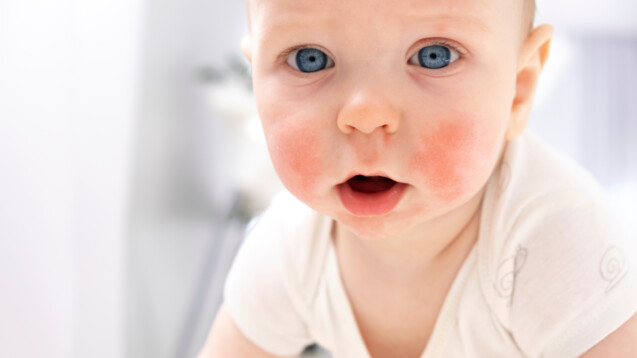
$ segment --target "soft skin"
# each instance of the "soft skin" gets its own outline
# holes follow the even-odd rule
[[[273,164],[286,188],[310,207],[335,219],[334,233],[340,273],[367,348],[373,357],[420,356],[427,342],[439,308],[458,269],[477,238],[480,207],[486,183],[497,166],[508,141],[517,138],[525,128],[540,73],[547,57],[553,28],[545,25],[526,33],[524,8],[529,2],[505,0],[428,0],[414,1],[324,0],[249,0],[251,35],[241,43],[245,54],[251,60],[257,105]],[[386,176],[407,186],[400,201],[383,215],[356,215],[344,206],[337,187],[357,174]],[[273,357],[245,339],[222,306],[201,357]],[[634,357],[637,331],[636,317],[588,352],[586,357]],[[455,48],[461,57],[449,66],[438,70],[425,69],[411,60],[422,47],[442,42]],[[302,73],[292,67],[289,60],[298,46],[315,48],[324,52],[332,60],[326,69],[312,73]]]
[[[370,6],[367,1],[299,1],[276,0],[255,2],[251,7],[252,39],[244,44],[252,60],[255,97],[273,163],[284,185],[298,198],[316,210],[332,217],[354,237],[397,243],[432,236],[454,238],[459,232],[444,233],[448,227],[462,228],[472,215],[462,206],[469,205],[475,212],[483,188],[497,164],[506,140],[514,138],[521,133],[543,59],[538,49],[547,52],[551,31],[550,27],[539,27],[531,36],[527,49],[523,49],[518,30],[522,11],[522,3],[503,0],[490,0],[490,7],[476,1],[377,2]],[[387,176],[408,186],[403,198],[391,212],[381,216],[363,216],[352,214],[342,205],[336,187],[355,174]],[[317,47],[333,60],[334,66],[309,74],[293,69],[284,53],[295,46]],[[456,47],[460,59],[440,70],[425,69],[409,60],[421,48],[441,41]],[[530,59],[534,59],[531,70],[526,69]],[[516,96],[518,86],[523,96]]]

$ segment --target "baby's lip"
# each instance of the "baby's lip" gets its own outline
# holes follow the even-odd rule
[[[356,216],[380,216],[389,213],[400,202],[407,187],[407,184],[398,182],[387,176],[381,175],[368,175],[356,174],[351,177],[337,186],[337,191],[341,202],[345,208],[352,214]]]

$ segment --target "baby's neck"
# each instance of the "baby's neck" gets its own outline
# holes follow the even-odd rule
[[[458,269],[470,251],[478,237],[481,201],[484,194],[484,188],[467,203],[446,215],[418,226],[401,236],[387,239],[371,239],[358,237],[342,225],[337,225],[334,233],[336,250],[341,269],[355,276],[366,276],[373,275],[377,281],[381,280],[399,286],[412,286],[418,280],[427,280],[441,274],[441,271],[454,272]]]

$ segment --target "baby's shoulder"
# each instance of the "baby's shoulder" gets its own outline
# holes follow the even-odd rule
[[[568,356],[579,349],[569,342],[581,342],[580,338],[587,336],[590,341],[610,332],[609,327],[616,323],[601,319],[604,315],[625,316],[637,308],[636,304],[627,301],[626,296],[635,301],[637,297],[635,266],[637,261],[633,242],[623,230],[596,182],[574,162],[559,155],[533,137],[527,137],[508,150],[500,167],[496,172],[485,197],[483,218],[481,223],[479,267],[483,289],[492,309],[509,330],[522,350],[533,357],[552,352],[559,356]]]
[[[332,220],[324,215],[318,213],[297,199],[287,191],[282,191],[273,200],[271,204],[249,231],[244,245],[251,245],[251,242],[258,241],[256,251],[272,253],[261,263],[263,267],[276,267],[289,290],[296,291],[307,299],[312,296],[323,273],[330,242],[330,233],[332,225]]]
[[[613,213],[602,189],[592,176],[572,160],[558,153],[530,133],[510,144],[499,166],[494,172],[488,185],[483,204],[480,236],[484,238],[492,253],[501,252],[498,256],[516,253],[523,256],[530,253],[529,248],[536,248],[545,254],[552,252],[568,253],[565,248],[584,248],[617,241],[623,236],[620,224]],[[591,240],[581,241],[587,236]]]
[[[313,341],[307,327],[311,314],[310,299],[313,297],[321,272],[329,236],[329,222],[324,218],[299,202],[288,193],[284,193],[276,197],[269,207],[250,228],[234,260],[225,282],[224,291],[224,299],[226,308],[243,334],[263,349],[280,356],[297,355],[306,346]]]

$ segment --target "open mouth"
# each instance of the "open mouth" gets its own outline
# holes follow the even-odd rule
[[[387,177],[381,176],[372,176],[356,175],[337,186],[338,194],[342,204],[350,213],[356,216],[380,216],[389,213],[400,201],[407,187],[407,184],[401,183]]]
[[[391,189],[397,182],[389,178],[380,176],[370,176],[356,175],[350,179],[346,182],[351,188],[352,190],[363,193],[375,193],[380,192]]]

